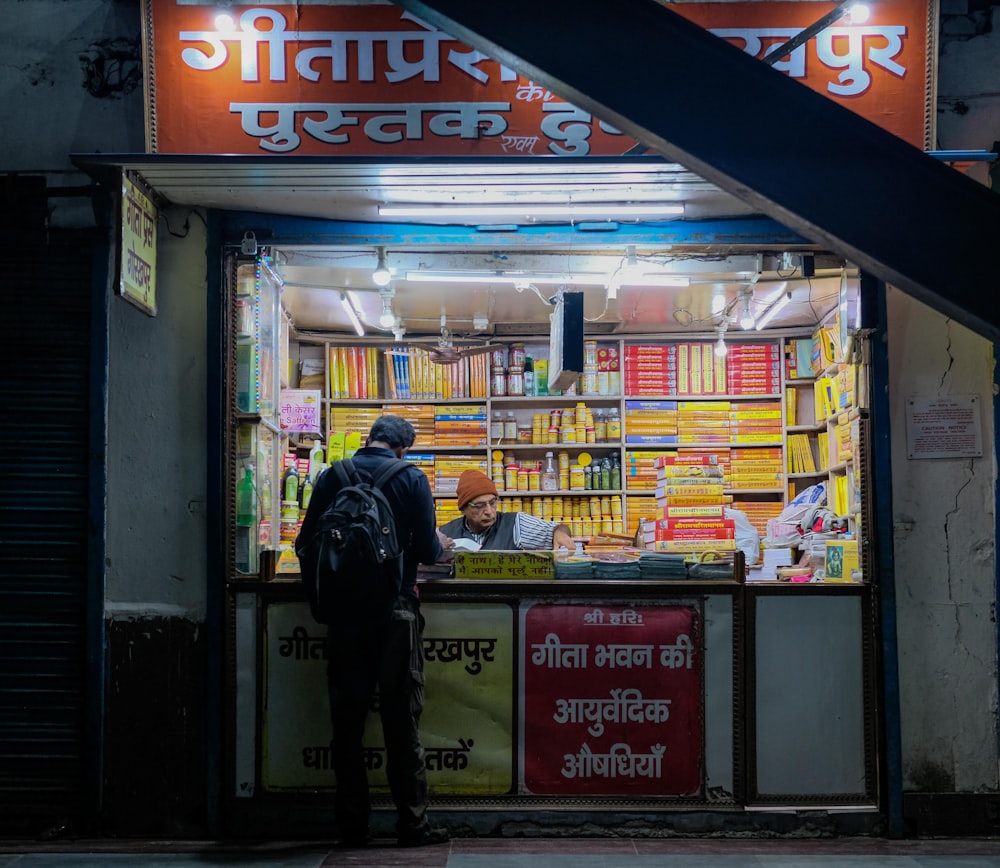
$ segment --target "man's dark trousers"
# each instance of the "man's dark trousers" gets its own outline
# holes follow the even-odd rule
[[[375,625],[346,617],[343,624],[330,624],[327,643],[328,662],[327,671],[333,733],[333,756],[336,779],[335,811],[341,837],[360,841],[368,835],[370,804],[366,755],[362,742],[365,723],[376,687],[386,752],[386,774],[397,811],[397,832],[405,835],[426,826],[427,788],[424,755],[418,732],[424,698],[422,638],[424,623],[417,600],[401,594],[388,623]]]

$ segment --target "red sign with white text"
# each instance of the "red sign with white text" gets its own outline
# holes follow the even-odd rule
[[[524,784],[529,792],[540,795],[685,796],[702,794],[704,761],[703,708],[703,656],[700,609],[692,605],[636,606],[534,604],[525,612],[524,641],[524,709],[523,742]]]
[[[553,156],[622,155],[636,143],[598,119],[394,5],[247,4],[223,7],[172,0],[146,0],[152,45],[145,45],[150,107],[149,151],[159,153],[332,155],[394,157],[425,156]],[[880,0],[866,25],[834,25],[774,66],[917,146],[926,147],[929,139],[928,60],[930,52],[927,4],[917,0]],[[834,3],[720,2],[672,4],[670,8],[759,57],[835,7]],[[794,135],[794,122],[781,116],[780,107],[762,106],[759,134]]]

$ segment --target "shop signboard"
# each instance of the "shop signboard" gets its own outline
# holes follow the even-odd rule
[[[151,195],[137,177],[130,177],[128,173],[123,173],[120,204],[120,227],[117,293],[150,316],[156,316],[156,245],[158,212]]]
[[[536,795],[568,796],[677,797],[703,795],[705,764],[702,620],[700,604],[668,605],[559,604],[537,603],[524,611],[523,771],[525,788]]]
[[[623,155],[633,150],[637,142],[508,67],[490,59],[393,4],[372,2],[217,4],[177,0],[145,0],[144,68],[147,72],[147,151],[166,154],[201,154],[395,157],[428,156],[482,157]],[[934,50],[930,6],[922,0],[879,0],[866,24],[835,23],[773,66],[920,148],[930,147],[931,113],[929,74]],[[669,8],[758,58],[783,43],[834,7],[835,3],[764,2],[671,3]],[[780,106],[761,106],[760,129],[747,135],[792,135],[799,120],[782,117]]]
[[[432,793],[489,796],[509,794],[514,786],[514,613],[508,604],[426,604],[422,609],[428,623],[424,635],[426,703],[420,726],[429,783]],[[305,602],[273,602],[266,607],[262,717],[261,783],[266,792],[334,790],[329,704],[326,686],[325,628],[314,621]],[[385,772],[386,756],[375,696],[367,721],[363,742],[371,789],[383,795],[389,792]]]

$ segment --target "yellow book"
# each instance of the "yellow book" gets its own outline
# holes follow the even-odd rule
[[[847,582],[856,581],[855,573],[860,577],[859,551],[857,540],[837,539],[839,540],[826,540],[825,547],[824,580],[828,582]]]
[[[345,434],[342,432],[331,432],[328,437],[327,454],[327,463],[330,464],[345,457]]]

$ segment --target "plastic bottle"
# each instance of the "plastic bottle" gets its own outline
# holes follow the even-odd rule
[[[622,486],[620,461],[618,454],[613,454],[611,457],[610,488],[613,490],[621,490]]]
[[[611,463],[610,458],[606,457],[602,461],[600,475],[601,479],[600,490],[609,490],[611,487]]]
[[[559,472],[551,451],[546,453],[541,475],[541,489],[545,491],[554,491],[559,490]]]
[[[311,477],[307,475],[301,487],[301,506],[302,510],[307,510],[310,502],[313,491],[313,483]]]
[[[534,374],[533,361],[531,357],[526,357],[525,362],[523,375],[524,389],[524,395],[527,397],[534,397],[536,393],[535,379]]]
[[[621,441],[622,437],[621,422],[618,409],[613,407],[607,420],[607,429],[606,438],[608,443],[616,443]]]
[[[256,354],[253,339],[241,339],[237,341],[236,358],[236,393],[237,409],[243,412],[256,412],[256,391],[257,387],[256,374]]]
[[[518,443],[518,433],[517,422],[513,412],[508,410],[506,419],[504,423],[503,438],[506,443]]]
[[[314,484],[321,470],[324,456],[324,449],[321,441],[315,440],[309,454],[308,477],[309,481]]]
[[[492,416],[490,432],[490,442],[494,445],[499,444],[503,438],[504,434],[504,428],[503,421],[499,410],[494,410]]]
[[[286,471],[283,478],[284,500],[288,502],[293,502],[298,500],[299,486],[299,478],[296,466],[292,463]]]
[[[252,526],[256,519],[256,501],[254,489],[253,470],[248,466],[244,476],[237,485],[236,500],[236,522],[238,526],[245,527]]]
[[[600,409],[595,411],[594,416],[595,442],[600,443],[607,442],[607,421],[605,411]]]
[[[592,490],[594,486],[593,483],[593,468],[589,465],[584,466],[584,490]]]

